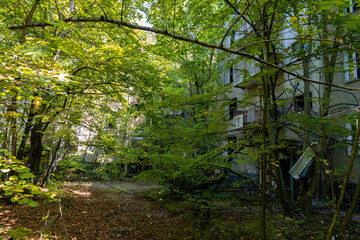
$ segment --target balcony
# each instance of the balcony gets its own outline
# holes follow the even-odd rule
[[[244,89],[251,87],[257,84],[260,71],[260,66],[254,61],[248,62],[250,61],[242,61],[235,67],[234,72],[234,86],[237,87]]]
[[[244,125],[250,124],[253,123],[261,123],[262,111],[260,109],[256,108],[252,109],[250,109],[244,112]]]
[[[254,123],[260,123],[262,114],[261,115],[261,110],[257,108],[256,109],[254,108],[255,109],[250,109],[243,111],[238,111],[236,115],[232,118],[232,123],[235,129],[241,128],[249,124]]]

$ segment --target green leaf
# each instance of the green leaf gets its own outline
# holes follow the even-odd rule
[[[50,191],[54,191],[57,189],[52,185],[47,185],[47,187]]]
[[[29,172],[30,170],[30,169],[24,166],[19,166],[19,167],[15,169],[15,171],[21,173],[25,172]]]
[[[14,195],[10,200],[13,202],[16,202],[20,200],[18,199],[20,199],[18,195]]]
[[[10,169],[6,168],[5,169],[1,169],[1,172],[6,173],[10,172]]]
[[[11,186],[15,183],[11,181],[7,181],[4,183],[8,186]]]
[[[32,207],[36,207],[39,206],[39,203],[35,202],[36,201],[32,201],[27,204]]]
[[[23,192],[24,190],[23,191],[23,186],[19,185],[18,184],[15,188],[16,191],[19,192]]]
[[[23,198],[17,202],[20,204],[25,204],[31,201],[30,200],[30,199],[26,197]]]
[[[26,172],[20,175],[21,180],[22,179],[28,179],[36,177],[35,176],[35,175],[29,172]]]
[[[34,190],[30,192],[33,194],[41,194],[43,192],[40,190]]]
[[[9,179],[10,181],[14,181],[19,179],[19,177],[14,175],[12,176],[10,176]]]
[[[18,183],[20,185],[24,185],[26,182],[26,180],[19,180]]]
[[[14,194],[12,191],[7,191],[2,195],[6,196],[10,196]]]
[[[35,185],[33,187],[32,185],[30,189],[32,190],[31,193],[34,194],[41,194],[42,193],[42,189],[39,187]]]

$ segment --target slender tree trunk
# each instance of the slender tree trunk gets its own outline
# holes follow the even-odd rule
[[[360,192],[360,177],[359,177],[357,185],[353,199],[351,203],[350,207],[346,213],[346,214],[344,218],[339,227],[339,234],[340,238],[343,238],[343,234],[345,229],[345,227],[350,219],[352,215],[354,209],[357,204],[359,198]],[[354,145],[353,147],[355,147]]]
[[[40,2],[40,0],[35,0],[33,5],[25,21],[24,25],[28,25],[30,22],[36,9]],[[25,42],[25,40],[26,32],[27,28],[24,28],[21,33],[20,40],[20,42],[21,44]]]
[[[41,121],[41,120],[36,122],[31,130],[31,134],[30,141],[31,145],[30,148],[29,157],[28,161],[29,167],[35,176],[38,177],[40,173],[40,166],[43,149],[42,141],[43,133],[43,125],[44,125]]]
[[[356,135],[354,141],[352,150],[350,158],[345,174],[341,190],[336,205],[336,209],[331,221],[331,223],[327,233],[326,240],[331,240],[335,226],[336,223],[338,219],[340,213],[341,207],[342,202],[345,195],[346,190],[351,174],[353,168],[353,164],[356,157],[357,152],[357,148],[360,134],[360,112],[358,118],[359,119],[357,127]],[[342,222],[343,226],[340,228],[343,230],[347,220]],[[347,214],[347,218],[350,218],[349,214]],[[357,191],[359,191],[358,188]],[[351,211],[350,214],[351,216]]]
[[[3,144],[2,148],[4,149],[8,149],[8,132],[7,128],[5,128],[4,135]]]
[[[264,240],[266,239],[266,208],[267,204],[266,199],[266,177],[267,163],[268,165],[267,159],[268,155],[265,150],[267,143],[267,139],[266,134],[268,130],[267,128],[268,114],[269,86],[268,82],[270,77],[266,74],[263,78],[263,88],[264,94],[263,103],[263,107],[262,130],[262,149],[260,149],[261,163],[260,161],[261,179],[261,208],[260,229],[261,239]],[[265,58],[268,62],[269,58],[269,44],[265,42]],[[266,70],[268,70],[268,66],[266,66]]]
[[[46,180],[49,175],[52,168],[52,166],[56,159],[56,156],[61,144],[62,139],[61,136],[58,142],[55,150],[54,151],[54,152],[51,157],[51,161],[43,178],[40,186],[42,187],[46,182]]]
[[[11,154],[12,156],[16,156],[17,144],[17,134],[16,117],[16,109],[17,99],[16,101],[17,94],[15,94],[12,99],[10,110],[11,116],[11,121],[10,119],[11,125]]]
[[[17,159],[22,160],[25,154],[25,152],[26,142],[29,136],[30,131],[32,126],[33,119],[35,115],[35,114],[33,111],[34,106],[35,105],[31,104],[28,117],[26,121],[25,126],[24,132],[19,146],[17,154]]]

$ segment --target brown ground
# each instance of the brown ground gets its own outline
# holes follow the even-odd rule
[[[205,239],[209,240],[220,239],[248,240],[259,239],[258,208],[255,204],[237,207],[229,205],[229,201],[223,201],[219,204],[211,206],[209,213],[201,208],[196,208],[196,202],[189,206],[184,205],[185,201],[173,201],[167,202],[155,200],[150,201],[138,195],[140,191],[155,187],[151,184],[138,182],[119,182],[117,183],[72,183],[66,184],[60,202],[44,203],[35,208],[24,205],[0,203],[3,207],[0,211],[0,240],[2,235],[7,235],[11,230],[23,228],[30,229],[32,233],[22,237],[18,235],[16,239],[57,239],[90,240],[105,239],[138,240],[152,239],[156,240],[199,239]],[[320,212],[311,219],[304,220],[303,218],[283,216],[280,210],[268,210],[267,233],[270,239],[276,240],[295,239],[322,239],[321,234],[327,231],[329,218],[328,214]],[[352,228],[348,230],[349,239],[358,239],[359,229],[356,225],[360,226],[359,221],[355,221]],[[51,226],[50,230],[45,234],[44,227]]]
[[[169,214],[167,211],[157,207],[152,203],[148,203],[145,199],[139,198],[134,195],[139,191],[151,187],[148,183],[125,182],[108,184],[100,183],[74,183],[67,185],[66,189],[67,195],[61,199],[63,218],[59,217],[50,229],[50,236],[55,239],[74,239],[78,240],[83,239],[148,239],[191,239],[187,232],[188,223],[181,218]],[[38,207],[33,208],[25,205],[16,205],[4,206],[0,211],[0,227],[4,227],[14,229],[21,227],[25,227],[30,229],[38,235],[33,239],[39,239],[40,231],[47,222],[43,218],[49,214],[48,221],[54,216],[59,215],[59,203],[52,203],[50,204],[42,204]],[[0,235],[3,235],[4,230],[0,230]]]

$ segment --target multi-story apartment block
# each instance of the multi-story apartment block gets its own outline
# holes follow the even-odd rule
[[[326,159],[325,164],[329,168],[327,172],[340,172],[345,169],[351,153],[354,133],[346,130],[356,130],[356,119],[339,120],[346,116],[354,115],[359,107],[360,91],[351,91],[351,88],[360,88],[360,60],[358,52],[341,44],[334,44],[333,52],[325,54],[321,53],[314,54],[313,48],[321,45],[322,41],[309,41],[305,43],[297,39],[297,33],[290,27],[284,27],[283,31],[279,34],[278,39],[285,39],[278,41],[278,52],[285,58],[280,64],[285,67],[294,66],[291,71],[314,81],[306,82],[280,70],[276,75],[276,86],[272,95],[277,101],[276,111],[268,111],[269,119],[279,121],[283,126],[279,130],[277,142],[284,143],[287,147],[281,148],[278,161],[284,181],[289,183],[293,200],[295,195],[297,181],[305,178],[308,179],[312,177],[312,167],[316,154],[318,159]],[[255,129],[257,124],[261,125],[263,113],[263,82],[262,65],[253,60],[244,59],[240,60],[237,55],[231,55],[218,66],[222,71],[221,78],[225,86],[231,86],[226,95],[229,102],[228,113],[230,126],[227,133],[229,141],[238,141],[255,137],[257,131],[251,131],[253,135],[249,136],[249,127]],[[249,155],[241,154],[251,149],[255,155],[260,145],[250,140],[248,145],[242,145],[233,169],[249,176],[255,176],[259,174],[258,161],[251,161]],[[239,30],[235,29],[225,43],[230,46],[245,34],[251,32],[251,27],[245,22]],[[318,125],[327,128],[325,137],[315,125],[311,127],[312,122],[300,122],[301,118],[306,119],[306,115],[310,120],[323,119],[326,124]],[[358,180],[360,172],[360,157],[354,163],[351,181],[355,184]],[[326,138],[327,153],[318,146],[322,136]],[[353,3],[346,11],[350,14],[358,9]],[[334,177],[335,186],[344,177],[340,174]],[[336,122],[337,128],[330,129],[331,121]],[[304,56],[312,56],[299,58],[298,51],[303,51]],[[325,64],[333,57],[333,63]],[[331,85],[327,84],[329,78],[332,78]],[[307,102],[310,109],[305,110]],[[328,176],[321,176],[324,181]],[[346,88],[339,88],[334,85],[342,86]],[[355,187],[349,183],[349,188]],[[349,195],[351,199],[351,188]]]

